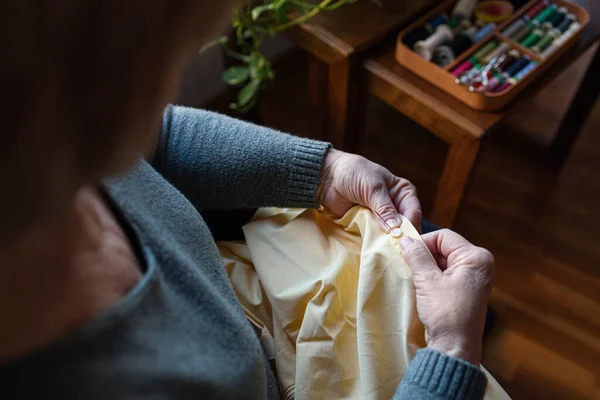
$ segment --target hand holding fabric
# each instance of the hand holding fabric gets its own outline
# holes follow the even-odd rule
[[[417,311],[426,331],[425,338],[429,348],[463,359],[475,365],[480,365],[482,341],[488,299],[492,284],[494,272],[494,258],[490,252],[482,248],[474,246],[461,236],[449,230],[442,230],[422,235],[424,244],[407,237],[401,238],[404,259],[412,270],[417,298]]]
[[[341,217],[353,206],[358,204],[368,208],[378,215],[377,219],[383,230],[389,233],[390,229],[397,228],[402,224],[398,214],[404,215],[416,228],[420,229],[422,213],[416,189],[408,180],[397,177],[385,168],[360,156],[342,152],[332,149],[327,154],[322,171],[317,197],[319,202],[337,216]]]

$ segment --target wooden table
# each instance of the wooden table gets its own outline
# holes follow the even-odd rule
[[[369,50],[410,22],[415,17],[438,3],[442,0],[397,0],[398,6],[390,7],[379,7],[367,0],[361,0],[356,3],[350,4],[331,12],[322,12],[308,22],[286,31],[286,36],[312,56],[309,71],[309,85],[312,99],[325,113],[325,123],[322,138],[331,141],[336,148],[345,149],[352,149],[354,136],[356,132],[352,119],[354,111],[358,105],[358,79],[360,63],[365,52]]]
[[[327,139],[339,148],[355,151],[360,148],[361,102],[368,96],[360,91],[360,73],[355,65],[360,55],[380,41],[391,39],[388,45],[377,46],[362,64],[368,90],[448,143],[450,148],[438,190],[431,219],[440,226],[452,227],[476,161],[481,138],[493,129],[518,102],[514,102],[504,110],[497,112],[474,111],[400,66],[394,59],[394,36],[399,27],[411,20],[424,8],[429,8],[438,1],[421,2],[406,2],[406,9],[396,14],[386,12],[367,3],[357,3],[335,13],[324,14],[292,32],[289,37],[326,65],[326,72],[322,65],[312,64],[309,85],[315,101],[327,105]],[[600,51],[597,51],[566,115],[552,146],[552,152],[560,164],[567,157],[600,92]],[[522,93],[521,98],[533,95],[569,66],[600,39],[600,0],[572,0],[589,11],[591,20],[580,41],[572,51],[547,72],[533,85]]]

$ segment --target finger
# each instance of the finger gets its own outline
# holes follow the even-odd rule
[[[403,256],[415,276],[423,276],[423,274],[440,274],[441,272],[436,261],[428,249],[426,245],[418,241],[407,236],[401,238],[400,242],[403,252]]]
[[[397,182],[395,186],[391,191],[396,209],[410,221],[420,232],[421,228],[422,214],[421,205],[417,195],[416,187],[406,179],[396,178]]]
[[[368,204],[368,207],[379,216],[380,222],[386,232],[390,234],[390,228],[392,235],[397,236],[401,235],[400,231],[395,230],[401,226],[402,221],[398,214],[398,212],[391,199],[387,190],[380,190],[372,194],[374,195],[369,199],[371,204]]]
[[[447,259],[453,252],[464,249],[474,247],[471,243],[462,236],[448,229],[440,230],[425,234],[422,237],[425,244],[431,253],[435,255],[438,254]]]

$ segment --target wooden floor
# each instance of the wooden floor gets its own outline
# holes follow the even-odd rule
[[[545,94],[525,108],[519,109],[505,128],[484,142],[479,163],[454,229],[476,244],[489,248],[497,257],[497,276],[491,302],[499,317],[498,326],[486,342],[484,364],[514,399],[600,399],[600,104],[596,105],[593,116],[567,164],[560,171],[553,168],[541,142],[549,142],[574,79],[567,75],[557,81]],[[430,208],[447,147],[430,134],[377,100],[370,99],[364,155],[409,179],[417,186],[426,214]],[[260,111],[265,125],[303,136],[314,136],[321,126],[318,110],[311,108],[307,98],[305,74],[306,58],[296,50],[276,63],[278,75],[277,86],[263,97]],[[517,130],[528,130],[528,135]]]

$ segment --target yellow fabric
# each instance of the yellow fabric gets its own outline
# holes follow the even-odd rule
[[[383,233],[370,211],[355,206],[341,220],[316,210],[261,209],[244,229],[247,244],[222,242],[219,246],[232,284],[249,320],[255,328],[268,356],[274,360],[279,382],[286,399],[388,399],[392,397],[417,349],[424,346],[424,329],[417,317],[411,271],[401,256],[398,239]],[[487,371],[489,381],[486,399],[495,400],[510,399]],[[421,240],[419,234],[405,218],[401,228],[402,234]]]

